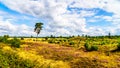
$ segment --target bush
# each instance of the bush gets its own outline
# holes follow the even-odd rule
[[[103,40],[103,42],[101,42],[101,45],[105,45],[106,44]]]
[[[55,41],[53,40],[49,40],[48,43],[55,43]]]
[[[7,43],[8,43],[8,39],[9,37],[5,35],[4,37],[0,37],[0,42]]]
[[[94,45],[91,46],[87,43],[86,42],[84,46],[87,51],[97,51],[98,50],[98,46]]]
[[[90,51],[91,49],[90,45],[87,43],[85,43],[84,46],[87,51]]]
[[[2,42],[3,37],[0,37],[0,42]]]
[[[46,42],[48,39],[48,37],[45,37]]]
[[[34,38],[33,41],[36,41]]]
[[[60,42],[58,41],[56,41],[55,44],[60,44]]]
[[[119,51],[120,49],[120,43],[118,43],[117,48]]]
[[[74,45],[76,43],[72,41],[68,43],[70,44],[68,45]]]
[[[97,51],[98,50],[98,46],[94,45],[91,46],[91,51]]]
[[[24,40],[24,37],[21,37],[21,40]]]
[[[15,47],[19,48],[20,46],[20,40],[16,38],[14,38],[10,40],[8,40],[9,36],[7,35],[3,36],[5,37],[0,37],[0,42],[4,42],[3,43],[9,44],[13,47]]]
[[[12,47],[16,47],[19,48],[20,46],[20,40],[16,38],[15,38],[11,40],[10,39],[10,43]]]
[[[68,40],[64,39],[64,43],[65,42]]]

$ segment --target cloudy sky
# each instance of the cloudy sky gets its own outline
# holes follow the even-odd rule
[[[66,36],[71,35],[80,35],[85,34],[93,36],[96,35],[106,35],[110,32],[113,35],[120,35],[120,0],[0,0],[0,35],[8,34],[12,36],[16,36],[14,35],[21,36],[31,36],[31,35],[35,36],[34,30],[34,26],[36,22],[40,22],[44,23],[43,28],[39,36],[47,36],[54,35],[58,36],[62,35]]]

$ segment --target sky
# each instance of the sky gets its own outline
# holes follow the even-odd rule
[[[7,34],[11,36],[36,36],[36,34],[34,31],[34,29],[35,23],[40,22],[44,23],[43,28],[40,33],[39,36],[48,36],[52,35],[59,36],[80,35],[84,34],[85,35],[95,36],[108,35],[108,33],[111,33],[111,35],[120,35],[120,0],[0,0],[0,35],[3,35]]]

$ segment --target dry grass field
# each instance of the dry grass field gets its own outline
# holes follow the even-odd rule
[[[117,47],[119,40],[120,39],[111,39],[107,38],[103,39],[99,38],[99,39],[90,38],[88,39],[78,37],[74,37],[70,38],[48,38],[47,40],[44,38],[38,38],[36,42],[36,38],[25,38],[21,40],[21,38],[17,38],[21,41],[20,47],[19,48],[13,47],[10,46],[10,44],[6,44],[1,42],[0,44],[1,54],[0,56],[3,57],[7,55],[8,57],[4,58],[5,59],[5,63],[4,60],[1,60],[0,63],[0,67],[4,68],[7,67],[14,68],[12,67],[19,68],[23,67],[30,68],[119,68],[120,66],[120,53],[118,49],[117,51]],[[89,46],[95,45],[99,47],[98,48],[97,50],[86,50],[85,46],[86,40],[89,41]],[[13,38],[9,38],[9,40],[11,39]],[[53,40],[52,41],[52,42],[49,41]],[[10,55],[11,58],[9,58]],[[0,58],[0,59],[4,59],[2,58]],[[71,42],[73,43],[70,43]]]

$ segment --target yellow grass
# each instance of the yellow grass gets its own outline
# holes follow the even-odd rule
[[[2,51],[11,53],[11,56],[13,52],[17,54],[18,56],[24,60],[28,60],[27,59],[31,61],[32,62],[36,63],[36,64],[34,68],[40,68],[42,65],[43,68],[47,68],[49,66],[51,68],[70,68],[70,67],[67,62],[60,61],[56,61],[49,59],[44,59],[44,57],[39,55],[36,55],[34,50],[28,51],[30,52],[20,49],[21,48],[14,49],[7,45],[5,45],[2,47]],[[26,45],[25,44],[25,46],[26,46]]]

